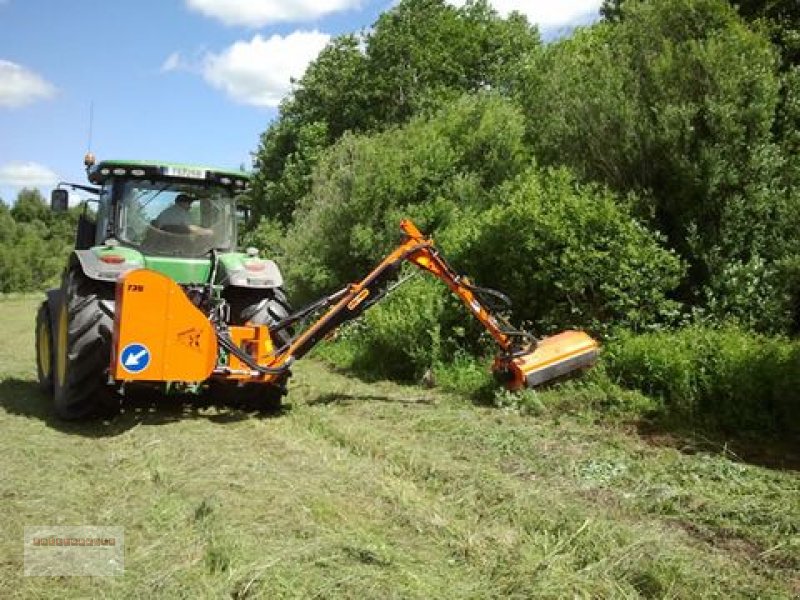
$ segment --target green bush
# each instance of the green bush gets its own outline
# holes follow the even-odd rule
[[[258,220],[256,225],[250,229],[240,232],[239,245],[241,248],[254,247],[258,249],[263,257],[282,262],[283,256],[282,254],[285,242],[286,233],[284,228],[279,221],[269,218],[263,217]]]
[[[544,164],[569,167],[583,180],[599,182],[622,194],[633,192],[641,199],[636,209],[648,225],[665,235],[669,244],[690,266],[680,291],[682,300],[702,306],[706,298],[714,298],[713,313],[726,306],[725,294],[732,293],[737,297],[731,306],[746,324],[758,325],[785,318],[781,302],[765,301],[765,297],[779,292],[767,278],[752,286],[755,264],[763,260],[768,271],[787,254],[796,251],[797,237],[792,222],[798,200],[790,198],[797,146],[777,139],[776,133],[797,130],[788,99],[782,126],[777,120],[782,98],[778,52],[762,34],[748,27],[731,4],[723,0],[661,0],[657,2],[624,2],[624,18],[616,23],[599,23],[550,45],[521,71],[518,98],[524,109],[535,156]],[[737,278],[738,288],[726,274],[732,270],[750,270],[749,276]]]
[[[344,328],[338,339],[339,348],[334,351],[334,360],[361,375],[371,378],[391,378],[411,381],[419,379],[427,369],[443,359],[442,317],[447,290],[434,280],[418,278],[393,292],[379,304],[369,310],[356,322]]]
[[[455,102],[430,119],[416,119],[404,127],[367,137],[347,135],[328,153],[316,170],[311,193],[302,199],[285,241],[285,265],[292,289],[300,299],[308,299],[364,276],[400,239],[399,221],[411,217],[426,233],[435,233],[457,219],[463,210],[484,206],[492,200],[495,186],[522,171],[530,160],[523,143],[524,127],[521,115],[510,102],[490,94],[482,94]]]
[[[704,287],[703,314],[717,323],[727,322],[734,323],[746,329],[766,333],[780,333],[790,331],[793,327],[794,312],[792,303],[798,298],[799,266],[796,257],[788,257],[777,263],[771,263],[756,255],[745,263],[738,261],[731,261],[714,274],[708,286]]]
[[[646,329],[671,320],[677,315],[678,305],[667,296],[677,286],[683,272],[682,262],[660,245],[661,239],[635,220],[623,202],[599,186],[579,185],[567,170],[542,171],[531,169],[503,189],[492,208],[455,223],[442,237],[448,247],[454,249],[454,260],[480,284],[501,290],[513,299],[515,318],[532,323],[535,332],[543,333],[568,327],[583,327],[602,334],[616,327]]]
[[[636,389],[660,399],[665,416],[676,423],[696,425],[711,425],[732,431],[750,430],[784,432],[800,432],[800,343],[781,338],[756,335],[731,327],[717,330],[701,326],[693,326],[674,332],[663,332],[640,335],[625,334],[605,348],[604,361],[610,377],[622,385]]]

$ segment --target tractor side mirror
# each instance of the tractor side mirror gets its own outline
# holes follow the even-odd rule
[[[58,213],[62,213],[68,211],[69,193],[66,189],[54,189],[51,193],[51,211]]]

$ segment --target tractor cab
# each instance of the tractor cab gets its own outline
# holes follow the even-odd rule
[[[122,244],[136,248],[148,255],[199,257],[205,256],[213,249],[232,252],[236,246],[236,222],[235,199],[230,190],[221,186],[179,182],[154,178],[150,179],[119,179],[114,181],[112,195],[117,195],[115,215],[105,214],[97,221],[102,229],[103,220],[110,221],[113,216],[113,229],[109,230]]]
[[[95,210],[85,211],[77,232],[76,249],[84,249],[105,244],[111,238],[122,246],[132,248],[146,255],[192,258],[207,257],[211,249],[226,252],[235,251],[237,243],[237,197],[244,191],[248,181],[247,174],[194,166],[136,161],[104,161],[97,164],[87,164],[88,181],[97,186],[97,205]],[[54,196],[54,209],[57,203]]]

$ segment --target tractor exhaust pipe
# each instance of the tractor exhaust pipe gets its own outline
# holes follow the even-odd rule
[[[525,388],[533,388],[568,376],[589,368],[595,364],[599,353],[599,344],[585,332],[571,330],[540,340],[533,351],[511,357],[501,356],[496,359],[492,369],[496,377],[509,389],[513,391]]]

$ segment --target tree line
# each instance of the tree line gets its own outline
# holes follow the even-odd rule
[[[58,284],[69,250],[73,247],[79,209],[72,209],[65,214],[51,212],[45,200],[37,189],[23,189],[18,193],[15,203],[10,207],[0,199],[0,293],[38,291]]]

